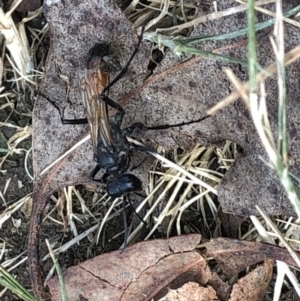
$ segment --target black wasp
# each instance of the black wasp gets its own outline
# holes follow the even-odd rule
[[[126,194],[140,190],[142,186],[141,180],[133,174],[126,173],[130,165],[129,153],[132,147],[126,138],[137,128],[148,129],[140,123],[136,123],[126,129],[121,129],[122,122],[125,112],[123,108],[117,103],[106,95],[109,88],[122,78],[137,52],[142,39],[140,37],[136,48],[125,66],[112,82],[108,83],[108,75],[104,67],[106,64],[105,58],[109,55],[109,46],[105,42],[97,43],[90,51],[86,67],[80,74],[80,86],[84,105],[87,118],[77,119],[65,119],[63,116],[63,108],[44,95],[42,95],[60,111],[62,124],[89,124],[94,155],[94,159],[97,164],[89,176],[95,181],[106,182],[108,195],[112,197],[119,197]],[[109,120],[108,113],[108,105],[117,110],[116,115]],[[106,170],[101,180],[95,179],[96,175],[102,169]]]
[[[80,73],[80,86],[84,105],[87,118],[70,120],[63,117],[63,109],[44,95],[42,95],[59,110],[63,124],[89,124],[94,155],[94,159],[97,164],[90,175],[91,179],[99,182],[106,183],[108,195],[114,198],[127,195],[127,194],[141,190],[142,186],[141,180],[133,174],[127,173],[130,162],[129,153],[133,147],[140,151],[149,151],[149,148],[139,146],[129,143],[126,137],[131,135],[133,131],[137,128],[144,130],[158,130],[187,125],[201,121],[209,117],[206,115],[199,119],[172,125],[163,125],[152,127],[147,127],[140,123],[135,123],[126,129],[121,129],[122,122],[125,112],[123,108],[116,102],[108,97],[107,93],[110,87],[120,80],[127,71],[130,64],[137,52],[142,39],[142,33],[137,45],[125,66],[115,78],[108,84],[108,75],[103,67],[106,62],[105,58],[109,55],[109,48],[107,43],[103,42],[97,44],[90,50],[86,68]],[[108,113],[108,106],[114,108],[117,112],[115,116],[109,120]],[[101,180],[95,179],[96,175],[102,168],[105,172]],[[126,232],[125,234],[125,245],[126,243]]]

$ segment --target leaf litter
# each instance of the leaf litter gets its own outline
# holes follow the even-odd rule
[[[167,137],[171,136],[171,138],[170,140],[166,139],[165,141],[167,141],[164,145],[168,147],[168,146],[167,142],[173,143],[173,144],[177,142],[179,140],[181,143],[181,141],[184,143],[184,141],[188,140],[192,141],[194,138],[194,137],[189,130],[188,134],[187,134],[181,131],[179,135],[178,134],[175,130],[175,135],[173,129],[172,131],[172,135],[169,134],[171,133],[166,133],[169,135],[163,136],[163,138],[160,138],[161,135],[165,135],[163,134],[157,135],[157,141],[159,141],[159,138],[163,140],[164,140],[164,137]],[[129,104],[131,100],[129,100],[125,98],[124,104],[127,105],[127,100]],[[151,85],[148,86],[144,85],[143,84],[142,89],[151,87]],[[243,141],[243,134],[241,139],[238,135],[237,134],[238,139],[240,139],[245,143],[247,142]],[[65,90],[68,90],[68,88],[64,86]],[[195,114],[193,111],[192,113],[193,117]],[[190,114],[189,116],[186,116],[186,118],[190,118]],[[186,71],[187,72],[189,70],[184,69],[184,71]],[[182,139],[181,140],[182,136],[184,136],[184,139]],[[90,155],[88,160],[91,161],[90,157]],[[164,73],[167,74],[173,74],[171,73]],[[183,71],[179,68],[179,70],[179,71]],[[180,138],[180,140],[178,139],[178,135]],[[241,144],[239,144],[243,146],[245,145]],[[254,208],[253,206],[250,208]],[[267,209],[266,211],[269,213]],[[174,96],[173,94],[170,95]],[[240,107],[237,108],[240,109]],[[144,135],[143,139],[145,137]],[[88,169],[85,170],[88,171]],[[128,89],[131,90],[133,89]],[[72,100],[74,99],[73,97]],[[175,102],[174,98],[173,99]],[[196,136],[198,137],[197,134]],[[135,94],[134,96],[136,96]],[[142,116],[141,118],[143,118]],[[206,136],[205,138],[207,138]],[[175,142],[173,141],[175,140]],[[184,144],[182,145],[184,146]],[[70,182],[72,182],[71,180]],[[65,183],[67,183],[66,181]],[[163,73],[162,74],[163,76]],[[65,83],[64,84],[65,86]],[[226,90],[226,87],[225,88]],[[230,89],[229,90],[230,92]],[[151,117],[152,119],[152,116]],[[148,122],[148,119],[147,120]],[[151,122],[151,119],[150,120]],[[175,136],[175,139],[174,138]],[[83,171],[83,168],[82,169]]]

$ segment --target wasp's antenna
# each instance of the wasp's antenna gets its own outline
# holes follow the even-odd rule
[[[134,51],[131,55],[126,64],[116,77],[107,85],[101,94],[102,95],[103,95],[115,84],[127,73],[128,68],[130,65],[133,59],[137,53],[139,49],[141,42],[143,38],[144,27],[142,27],[141,35],[139,37],[137,45]]]

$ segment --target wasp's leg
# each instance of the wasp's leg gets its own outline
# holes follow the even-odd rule
[[[130,169],[131,172],[137,169],[146,161],[146,156],[141,162],[136,165],[132,166]]]
[[[133,130],[139,129],[143,131],[144,131],[148,130],[148,126],[147,128],[143,123],[137,122],[128,127],[122,130],[122,132],[123,132],[125,136],[129,136],[135,131]]]
[[[105,102],[108,105],[113,108],[117,110],[117,114],[114,117],[115,123],[119,129],[120,127],[121,129],[121,123],[122,125],[123,118],[125,114],[125,110],[116,102],[107,96],[101,94],[100,96],[101,100]]]
[[[126,196],[123,196],[123,213],[124,231],[124,241],[123,245],[120,250],[122,254],[127,245],[128,235],[128,229],[126,213],[126,205],[125,207],[126,201]],[[145,225],[147,225],[147,224],[143,219],[136,211],[128,195],[127,200],[131,208],[141,222]]]
[[[102,179],[98,180],[100,179],[95,179],[95,178],[97,174],[101,169],[101,167],[97,164],[90,174],[89,178],[90,176],[90,180],[91,179],[94,181],[99,182],[103,182],[103,181]]]
[[[62,124],[76,125],[79,124],[88,124],[88,122],[87,118],[73,119],[66,119],[62,116],[61,115],[61,120]]]
[[[140,221],[144,223],[145,225],[147,224],[140,215],[136,212],[135,208],[132,203],[129,196],[128,196],[127,200],[131,208]]]
[[[202,121],[210,117],[210,115],[205,115],[205,116],[198,119],[189,121],[176,124],[168,125],[170,124],[161,125],[150,127],[148,127],[143,124],[139,122],[137,122],[131,125],[131,126],[124,129],[123,130],[124,134],[128,136],[133,133],[133,132],[135,129],[139,129],[144,131],[151,130],[161,130],[170,128],[183,126],[201,122]]]
[[[126,64],[116,77],[111,81],[109,85],[107,85],[101,94],[101,96],[103,95],[116,83],[127,73],[128,68],[130,65],[133,59],[137,53],[143,37],[144,27],[143,25],[142,29],[141,34],[139,37],[137,45],[134,51],[131,55]]]
[[[149,153],[158,153],[155,150],[147,146],[143,145],[139,145],[134,143],[130,143],[130,144],[135,150],[144,152]]]
[[[124,239],[123,248],[121,248],[121,252],[122,254],[125,249],[127,245],[128,233],[127,217],[126,214],[126,205],[125,207],[126,202],[126,198],[127,197],[123,196],[123,214],[124,230]]]
[[[210,117],[211,117],[210,115],[206,115],[198,119],[192,120],[187,122],[177,123],[179,124],[174,124],[168,125],[170,124],[161,125],[150,127],[145,127],[146,130],[161,130],[170,128],[183,126],[192,124],[201,122]]]
[[[55,107],[58,111],[60,115],[62,124],[87,124],[88,122],[87,118],[73,119],[65,119],[64,116],[64,111],[65,107],[60,106],[60,105],[53,101],[45,95],[43,93],[39,92],[37,93],[43,97]]]
[[[108,96],[101,93],[101,95],[99,96],[101,100],[105,102],[106,104],[120,112],[124,115],[125,113],[124,109],[115,101],[108,97]]]

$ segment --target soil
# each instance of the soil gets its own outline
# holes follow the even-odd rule
[[[1,179],[0,184],[0,191],[3,193],[6,186],[6,191],[4,196],[5,202],[1,199],[0,208],[0,214],[4,212],[6,208],[30,193],[31,193],[33,188],[31,179],[27,174],[24,166],[25,158],[25,153],[23,152],[20,154],[14,154],[8,157],[2,166],[1,170],[6,172],[0,174]],[[5,248],[11,250],[2,258],[2,262],[21,256],[15,261],[17,262],[21,260],[26,256],[28,226],[29,216],[24,214],[20,209],[12,215],[12,218],[7,220],[1,228],[0,237],[3,243],[5,242]],[[27,268],[27,260],[11,272],[27,288],[30,288],[30,283]],[[1,127],[1,133],[3,144],[15,133],[14,129],[6,127]],[[11,124],[19,125],[20,115],[14,114],[7,121]],[[8,290],[0,300],[19,300]],[[31,146],[31,139],[25,139],[18,147],[29,150]],[[9,115],[9,110],[0,110],[0,120],[5,121]],[[28,161],[28,169],[32,175],[32,160],[30,155]],[[23,111],[31,112],[31,106],[24,102],[21,105],[28,108]],[[6,103],[5,98],[0,98],[0,106]],[[5,146],[0,145],[5,149]]]

